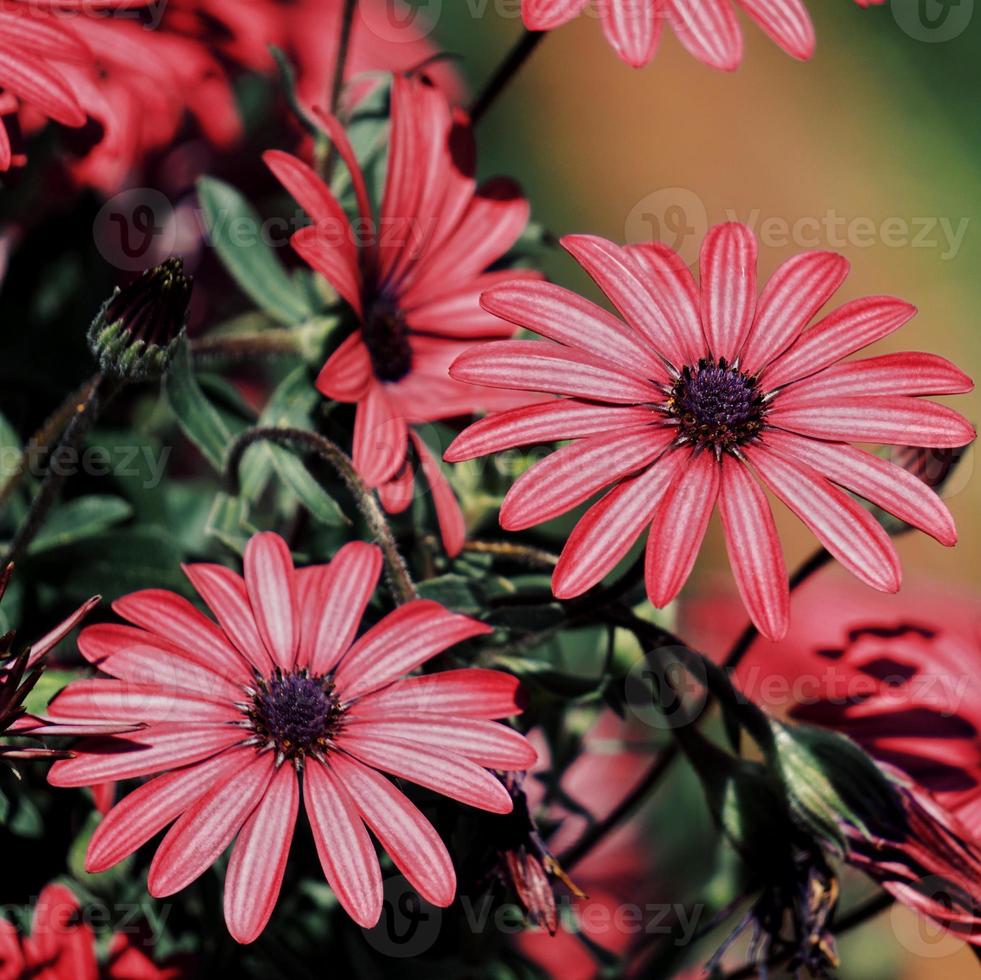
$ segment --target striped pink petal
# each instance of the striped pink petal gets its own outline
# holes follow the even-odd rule
[[[512,675],[499,671],[480,668],[467,668],[402,679],[382,690],[365,696],[350,709],[350,718],[365,718],[389,717],[417,713],[438,713],[469,718],[497,719],[517,714],[523,710],[519,680]]]
[[[282,765],[275,773],[259,804],[245,823],[234,844],[225,876],[223,905],[225,920],[231,935],[240,943],[250,943],[260,935],[270,918],[280,891],[297,817],[299,796],[297,775],[291,765]]]
[[[713,227],[704,239],[700,253],[701,315],[707,347],[715,358],[726,358],[730,363],[740,351],[753,322],[756,307],[757,241],[751,230],[735,221]]]
[[[578,15],[586,6],[589,0],[521,0],[521,12],[526,27],[530,30],[540,31],[553,29],[566,23]]]
[[[195,652],[172,644],[156,635],[136,628],[119,624],[101,624],[84,629],[78,639],[79,650],[88,661],[103,671],[122,680],[177,690],[234,703],[241,698],[242,687],[220,675]]]
[[[230,749],[198,763],[156,777],[128,794],[114,806],[98,825],[89,844],[85,866],[90,873],[98,873],[111,867],[135,851],[207,793],[233,776],[255,754],[253,748]]]
[[[562,245],[588,273],[620,312],[629,325],[651,344],[655,350],[676,366],[684,364],[685,346],[681,338],[673,331],[671,323],[665,319],[659,304],[653,301],[646,275],[630,252],[620,246],[597,236],[585,235],[567,235],[560,240]]]
[[[155,854],[148,874],[147,889],[156,898],[166,897],[181,890],[199,877],[213,864],[239,831],[265,794],[274,774],[272,753],[264,753],[243,764],[231,779],[216,787],[185,810],[165,836]]]
[[[350,717],[346,731],[358,741],[363,736],[412,742],[430,751],[445,751],[460,755],[483,766],[501,770],[528,770],[537,760],[537,752],[522,734],[497,722],[447,716],[437,713],[413,712],[387,717]]]
[[[325,220],[319,225],[309,225],[298,230],[290,238],[291,247],[317,272],[323,277],[351,307],[359,317],[363,315],[363,310],[358,266],[352,261],[352,255],[344,243],[349,239],[347,230],[336,230]]]
[[[418,599],[406,603],[388,615],[361,637],[344,657],[334,676],[340,695],[346,700],[351,700],[378,689],[401,677],[438,653],[464,640],[492,632],[491,628],[476,620],[451,612],[434,601]]]
[[[901,568],[894,546],[880,524],[859,504],[809,466],[783,457],[761,446],[744,446],[744,452],[764,482],[811,530],[832,555],[861,580],[872,587],[884,592],[897,592],[901,583]]]
[[[658,417],[647,407],[597,405],[573,399],[560,399],[535,404],[491,415],[474,423],[456,438],[443,455],[448,462],[457,462],[520,446],[586,437],[639,425],[649,424]]]
[[[741,32],[732,7],[731,0],[664,0],[665,13],[683,46],[696,58],[709,66],[728,71],[738,68],[742,58],[743,44]]]
[[[763,490],[744,464],[725,453],[722,459],[722,467],[718,506],[724,530],[729,561],[743,602],[753,622],[764,636],[773,640],[782,639],[790,626],[790,600],[786,567],[771,510]]]
[[[408,440],[408,429],[406,419],[400,415],[393,401],[387,394],[383,385],[378,383],[371,385],[364,398],[358,402],[353,435],[353,460],[358,471],[367,484],[373,487],[394,477],[401,467],[405,459]]]
[[[816,397],[833,398],[908,395],[914,396],[963,393],[973,389],[973,381],[963,372],[945,358],[933,354],[904,352],[883,355],[835,364],[816,374],[787,386],[780,394],[780,405],[787,406]]]
[[[607,40],[621,59],[633,67],[644,67],[654,55],[662,24],[662,17],[654,0],[639,2],[635,0],[606,0],[599,5],[602,26]]]
[[[344,783],[345,768],[341,762],[333,758],[325,765],[315,762],[307,766],[304,775],[304,803],[325,878],[343,907],[357,924],[368,929],[377,923],[382,909],[383,889],[379,862],[375,849],[356,806]],[[341,775],[335,775],[335,767]]]
[[[354,760],[339,754],[330,759],[331,770],[349,792],[362,817],[400,871],[425,900],[439,907],[447,907],[453,900],[456,889],[456,878],[453,865],[445,846],[436,831],[413,804],[382,775]]]
[[[441,747],[429,748],[397,738],[367,733],[358,729],[345,731],[339,739],[340,748],[363,763],[381,771],[415,783],[463,803],[495,813],[509,813],[513,805],[510,795],[499,780],[482,767],[458,754]]]
[[[949,408],[927,400],[900,395],[891,397],[841,397],[829,399],[816,391],[811,399],[797,399],[786,408],[777,397],[769,418],[771,424],[817,439],[858,441],[937,448],[960,447],[972,442],[976,434],[973,426],[960,414]]]
[[[953,519],[947,507],[935,492],[921,480],[902,467],[849,445],[824,442],[774,430],[767,433],[767,444],[782,454],[802,461],[834,482],[861,496],[899,518],[931,535],[943,545],[952,546],[956,543],[957,535]]]
[[[514,280],[496,286],[481,295],[481,304],[486,310],[555,342],[616,362],[628,373],[641,378],[667,380],[665,369],[650,347],[613,315],[568,289],[546,282]]]
[[[505,498],[500,511],[500,525],[509,530],[520,530],[551,519],[584,502],[604,487],[653,463],[674,438],[675,429],[649,426],[584,439],[558,450],[526,471],[512,486]]]
[[[802,0],[735,0],[739,5],[751,16],[779,47],[798,60],[809,60],[813,55],[816,43],[813,25]]]
[[[94,596],[85,602],[66,619],[38,640],[31,644],[28,666],[33,666],[66,636],[101,602],[101,596]]]
[[[552,393],[612,403],[637,404],[664,400],[658,388],[636,376],[628,376],[611,360],[551,343],[518,340],[492,342],[473,346],[462,353],[452,364],[449,372],[451,377],[468,383],[520,390]]]
[[[801,335],[795,343],[766,367],[762,376],[764,387],[771,390],[815,373],[893,332],[915,315],[916,308],[901,300],[884,296],[862,298],[844,305],[831,313]]]
[[[226,722],[239,720],[242,714],[230,703],[216,700],[204,694],[195,694],[157,685],[136,683],[118,680],[80,679],[67,686],[55,697],[48,709],[52,717],[62,719],[70,718],[154,724],[169,722]]]
[[[556,598],[571,598],[581,594],[602,580],[628,553],[646,526],[650,524],[666,490],[674,479],[687,457],[684,452],[668,452],[645,472],[623,482],[591,507],[576,524],[563,549],[552,576],[552,588]]]
[[[231,678],[249,677],[247,662],[216,625],[200,613],[189,601],[173,592],[157,589],[148,589],[126,595],[113,601],[112,608],[117,614],[138,626],[167,639],[176,645],[199,654],[202,661],[212,663],[218,672]]]
[[[257,626],[267,649],[275,663],[286,671],[293,667],[299,638],[294,569],[291,553],[284,540],[277,533],[263,532],[251,536],[244,553],[244,573],[247,591]]]
[[[781,265],[769,279],[758,301],[755,321],[740,355],[741,369],[750,375],[755,375],[790,345],[846,279],[850,267],[848,261],[837,253],[816,251],[798,254]]]
[[[67,126],[74,127],[82,126],[85,121],[85,114],[66,80],[49,66],[43,58],[26,56],[23,52],[0,47],[0,84],[3,88],[31,104],[53,120]]]
[[[718,496],[721,467],[708,451],[691,456],[666,494],[654,517],[649,534],[645,562],[645,576],[649,600],[657,607],[664,607],[677,596],[692,570]]]
[[[245,657],[262,673],[270,673],[273,664],[256,624],[245,581],[236,573],[220,565],[199,563],[182,565],[183,570],[194,587],[214,614],[223,631]]]
[[[356,402],[364,396],[372,382],[373,376],[369,353],[361,337],[361,332],[357,331],[345,339],[328,359],[318,375],[315,386],[325,397],[347,403]]]
[[[427,445],[414,431],[410,430],[409,435],[416,452],[422,472],[429,485],[442,541],[447,555],[452,558],[460,554],[466,539],[466,523],[462,510],[454,492],[438,461],[434,458]]]
[[[214,723],[189,724],[185,723],[169,723],[151,726],[139,732],[126,736],[91,739],[85,744],[85,753],[55,763],[47,775],[51,785],[63,787],[86,786],[142,776],[198,762],[220,752],[243,739],[243,729]]]
[[[298,666],[308,666],[312,674],[326,674],[335,667],[338,661],[354,640],[365,610],[377,585],[382,563],[381,552],[376,546],[362,542],[349,542],[339,549],[329,564],[314,570],[314,586],[304,598],[302,613],[303,627]]]

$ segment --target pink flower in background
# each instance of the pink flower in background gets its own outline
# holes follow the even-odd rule
[[[344,545],[329,564],[295,570],[288,547],[275,533],[253,536],[245,552],[245,579],[221,565],[186,565],[188,577],[217,618],[217,625],[173,592],[147,590],[118,599],[113,608],[134,625],[91,626],[78,637],[82,655],[111,677],[69,684],[49,709],[58,721],[93,716],[122,721],[139,719],[149,726],[133,736],[82,740],[71,758],[53,765],[48,780],[57,786],[87,786],[162,773],[122,799],[96,829],[88,851],[86,868],[96,873],[118,863],[170,824],[150,867],[148,888],[156,898],[174,894],[202,875],[234,840],[225,881],[224,918],[239,942],[251,942],[261,933],[277,901],[302,795],[325,875],[344,909],[362,926],[375,925],[382,908],[382,874],[369,829],[412,885],[433,905],[447,906],[455,895],[455,872],[446,848],[433,827],[383,772],[490,812],[508,812],[512,800],[500,780],[487,769],[524,770],[537,755],[521,734],[492,720],[518,713],[516,680],[508,674],[469,668],[410,678],[405,675],[454,644],[490,632],[490,627],[427,600],[410,601],[355,638],[380,574],[381,556],[377,547],[357,542]]]
[[[175,958],[159,968],[140,947],[139,936],[129,932],[116,933],[111,940],[108,960],[101,968],[97,960],[95,935],[90,925],[85,921],[77,897],[65,885],[51,884],[42,890],[35,904],[30,936],[21,937],[14,926],[6,918],[0,918],[0,980],[99,980],[177,980],[193,975],[187,964]]]
[[[845,491],[856,493],[949,546],[957,540],[953,520],[937,494],[905,469],[848,444],[853,441],[944,447],[961,446],[974,439],[974,428],[953,410],[918,396],[969,391],[972,381],[947,360],[930,354],[900,353],[847,362],[841,360],[894,331],[914,315],[914,306],[883,295],[854,300],[807,326],[842,283],[850,267],[844,258],[831,252],[804,252],[781,265],[757,297],[757,241],[747,226],[731,222],[711,229],[701,248],[699,287],[678,254],[658,243],[622,247],[595,236],[567,236],[562,243],[604,291],[626,323],[569,290],[550,284],[522,281],[499,284],[481,297],[486,310],[538,333],[549,341],[500,341],[473,347],[454,362],[450,375],[465,382],[562,395],[562,399],[489,416],[460,434],[445,455],[454,462],[522,445],[575,440],[524,472],[508,493],[500,512],[501,527],[517,531],[554,518],[612,487],[578,522],[563,550],[551,583],[558,598],[577,596],[596,584],[623,559],[647,527],[646,580],[651,603],[662,608],[678,595],[692,568],[714,508],[720,511],[732,570],[747,611],[764,635],[779,639],[789,627],[789,593],[783,556],[764,486],[785,503],[839,561],[862,581],[880,591],[897,592],[902,576],[894,546],[878,521]]]
[[[700,61],[714,68],[733,70],[739,66],[743,53],[743,38],[736,13],[737,9],[751,17],[781,49],[799,60],[808,60],[815,51],[815,38],[812,24],[803,0],[596,0],[605,37],[621,59],[634,67],[643,67],[655,54],[664,22],[668,22],[684,47]],[[548,30],[561,26],[579,15],[587,6],[588,0],[522,0],[522,12],[525,25],[529,30]],[[885,2],[881,0],[856,0],[862,7]]]
[[[317,388],[328,398],[357,405],[353,442],[353,462],[368,485],[377,488],[386,509],[396,514],[412,501],[414,473],[408,454],[410,441],[429,484],[444,544],[451,555],[460,552],[465,535],[463,516],[448,481],[413,425],[515,404],[515,397],[455,381],[446,373],[455,357],[482,339],[511,336],[515,327],[480,308],[479,295],[493,284],[520,276],[538,280],[538,272],[486,271],[513,246],[527,224],[529,208],[518,187],[508,179],[492,179],[478,187],[473,177],[474,153],[469,124],[452,111],[444,94],[419,77],[396,76],[392,94],[392,123],[386,180],[375,233],[364,233],[376,226],[364,176],[339,121],[323,116],[336,147],[351,172],[360,216],[357,232],[327,185],[300,159],[279,151],[268,151],[263,158],[314,222],[291,236],[294,249],[333,286],[353,311],[358,327],[329,358],[317,378]]]
[[[749,697],[798,721],[833,729],[850,737],[874,758],[903,776],[902,796],[909,826],[903,834],[883,835],[871,842],[858,832],[851,834],[849,861],[880,882],[896,899],[943,924],[956,936],[981,945],[981,650],[977,595],[927,581],[902,598],[855,591],[834,576],[822,575],[796,592],[797,612],[791,633],[779,643],[758,639],[735,672],[735,682]],[[737,636],[742,611],[721,592],[712,591],[682,605],[685,636],[718,656]]]

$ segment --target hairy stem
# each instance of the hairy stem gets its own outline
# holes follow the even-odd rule
[[[354,17],[357,6],[357,0],[345,0],[342,12],[338,47],[330,89],[328,93],[328,106],[331,114],[336,115],[339,109],[348,59]],[[323,162],[322,177],[329,182],[337,159],[336,148],[332,141]]]
[[[558,561],[558,556],[539,548],[509,542],[473,540],[465,543],[463,547],[464,552],[488,554],[512,560],[518,563],[529,565],[533,567],[554,568]]]
[[[470,110],[471,122],[476,125],[530,57],[544,38],[547,32],[525,30],[522,35],[506,56],[474,101]]]
[[[82,394],[71,408],[72,413],[51,456],[41,487],[2,561],[0,567],[18,563],[41,528],[51,508],[57,500],[62,485],[70,474],[77,469],[75,458],[85,437],[96,421],[100,407],[100,400],[108,401],[112,394],[102,392],[104,380],[101,374],[96,374],[81,390]]]
[[[334,443],[323,436],[299,428],[252,428],[238,437],[229,448],[225,462],[225,477],[226,489],[233,494],[237,493],[239,465],[246,450],[255,443],[265,441],[302,448],[316,455],[330,465],[341,478],[351,493],[374,538],[383,552],[390,585],[397,602],[404,603],[416,597],[416,591],[405,562],[400,553],[386,518],[375,496],[358,474],[351,459]]]

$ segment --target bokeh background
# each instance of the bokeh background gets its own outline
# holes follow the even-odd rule
[[[833,301],[835,305],[863,295],[895,294],[917,305],[919,315],[872,351],[917,350],[940,352],[977,377],[981,342],[977,312],[981,298],[981,118],[975,109],[981,86],[981,14],[970,0],[948,8],[946,23],[933,31],[919,20],[919,0],[899,0],[866,10],[847,0],[817,0],[808,4],[818,36],[817,54],[807,66],[790,59],[744,17],[746,50],[742,67],[730,75],[711,70],[691,57],[666,29],[658,54],[646,69],[632,70],[615,58],[594,17],[582,17],[549,36],[481,124],[481,169],[510,174],[522,182],[539,221],[554,234],[589,231],[621,242],[661,236],[694,263],[705,227],[734,218],[752,224],[761,240],[760,282],[786,258],[806,248],[832,248],[848,256],[853,271]],[[850,935],[841,947],[845,977],[917,980],[978,976],[977,960],[953,940],[941,940],[914,916],[899,910]],[[906,535],[898,541],[908,591],[927,581],[972,589],[980,584],[981,487],[975,458],[967,456],[947,495],[962,542],[947,550],[923,535]],[[513,3],[452,0],[439,8],[434,37],[458,54],[471,86],[478,89],[522,29]],[[794,565],[814,549],[809,532],[780,506],[775,508],[788,565]],[[726,568],[720,528],[716,520],[688,588],[696,590]],[[600,298],[594,286],[559,249],[545,258],[551,277]],[[981,414],[981,400],[976,392],[956,399],[957,408],[976,423]],[[927,17],[943,18],[943,5],[926,0]],[[419,5],[434,14],[439,4]]]

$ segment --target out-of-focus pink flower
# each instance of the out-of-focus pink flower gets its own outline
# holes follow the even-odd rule
[[[797,606],[793,629],[781,643],[758,639],[735,672],[736,685],[751,698],[795,720],[834,729],[849,736],[877,760],[899,774],[908,827],[903,835],[880,833],[870,842],[857,832],[851,834],[849,859],[904,903],[944,924],[957,936],[981,945],[981,615],[977,595],[933,582],[911,588],[902,598],[854,592],[833,573],[811,580],[794,595]],[[738,604],[714,591],[682,604],[682,632],[692,643],[719,658],[740,630]]]
[[[410,441],[430,487],[443,540],[450,555],[459,553],[466,533],[462,512],[442,469],[414,428],[418,424],[516,404],[516,395],[468,385],[447,375],[450,363],[480,339],[511,336],[515,326],[482,309],[478,298],[485,289],[505,279],[539,279],[538,272],[486,271],[512,247],[528,223],[529,207],[514,181],[494,178],[478,186],[473,177],[474,151],[469,123],[453,112],[445,95],[423,78],[397,75],[392,90],[392,123],[386,181],[376,223],[362,172],[339,120],[321,116],[353,177],[360,218],[353,225],[326,184],[301,159],[275,150],[265,153],[266,162],[314,222],[291,236],[292,247],[337,290],[353,311],[359,327],[332,354],[319,374],[316,387],[327,397],[357,405],[353,439],[353,462],[368,485],[377,488],[387,511],[403,512],[412,501],[414,472],[408,453]]]
[[[185,962],[176,959],[162,966],[157,966],[144,950],[133,933],[117,933],[112,937],[108,959],[101,967],[97,960],[94,931],[84,919],[78,899],[70,889],[60,884],[50,884],[42,890],[35,905],[30,936],[20,936],[8,919],[0,918],[0,980],[132,980],[176,980],[191,975]]]
[[[812,23],[803,0],[596,0],[605,37],[621,59],[634,67],[643,67],[655,54],[664,22],[668,23],[684,47],[700,61],[714,68],[732,71],[740,65],[743,53],[743,39],[736,12],[738,8],[753,19],[781,49],[799,60],[808,60],[815,51],[815,37]],[[561,26],[576,17],[586,8],[588,0],[521,0],[524,24],[531,30],[548,30]],[[862,7],[886,2],[882,0],[855,0]]]
[[[400,607],[355,639],[381,570],[380,549],[357,541],[343,546],[330,563],[296,571],[286,542],[273,533],[259,533],[246,546],[244,578],[220,565],[188,565],[184,571],[214,613],[217,625],[176,594],[153,589],[123,597],[113,607],[134,625],[90,626],[79,637],[79,650],[112,679],[78,680],[60,693],[49,710],[60,722],[88,716],[147,722],[146,730],[124,738],[84,739],[75,746],[75,757],[54,764],[48,777],[53,786],[85,786],[160,773],[120,801],[100,823],[89,846],[86,867],[95,872],[110,868],[172,823],[153,859],[147,887],[156,898],[174,894],[202,875],[234,840],[225,881],[224,911],[231,934],[242,943],[260,935],[276,904],[302,798],[326,878],[346,911],[362,926],[374,926],[382,910],[382,874],[369,829],[425,900],[444,908],[455,898],[456,878],[448,850],[420,810],[381,773],[412,781],[465,804],[496,813],[510,812],[511,796],[491,770],[525,770],[537,760],[535,751],[520,733],[494,721],[519,712],[516,678],[499,672],[471,668],[407,679],[405,675],[453,645],[491,631],[488,626],[427,600],[415,600]]]

